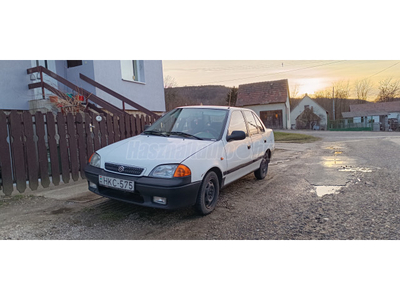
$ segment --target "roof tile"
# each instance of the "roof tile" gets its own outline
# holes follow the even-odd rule
[[[239,85],[236,106],[257,105],[261,104],[284,103],[286,102],[289,94],[288,82],[287,78],[282,80],[272,81],[254,83]]]

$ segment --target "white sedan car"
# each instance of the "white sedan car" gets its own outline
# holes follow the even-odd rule
[[[92,155],[85,169],[85,173],[89,183],[89,190],[102,196],[144,206],[168,209],[176,209],[194,205],[200,214],[205,215],[213,211],[216,205],[221,188],[254,171],[256,179],[262,179],[266,176],[270,159],[275,147],[273,130],[266,128],[257,115],[251,110],[242,108],[213,106],[187,106],[174,109],[158,120],[141,134],[115,143],[101,149]]]

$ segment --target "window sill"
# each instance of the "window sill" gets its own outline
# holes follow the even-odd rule
[[[147,83],[143,82],[137,81],[125,79],[122,78],[122,82],[123,81],[139,84],[144,85]]]

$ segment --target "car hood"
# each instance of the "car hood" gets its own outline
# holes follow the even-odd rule
[[[184,138],[143,135],[139,135],[134,137],[126,139],[110,145],[97,151],[97,152],[101,157],[101,167],[104,168],[105,163],[111,163],[128,166],[133,166],[143,168],[145,169],[142,175],[148,175],[154,167],[163,164],[175,164],[180,163],[192,155],[214,143],[216,141],[190,139]]]

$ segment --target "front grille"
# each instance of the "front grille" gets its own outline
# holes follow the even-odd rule
[[[136,175],[141,175],[144,169],[144,168],[128,166],[116,164],[109,163],[105,163],[105,169],[111,171],[123,174]]]
[[[139,194],[135,192],[136,193],[127,192],[113,189],[105,187],[99,186],[98,187],[99,192],[104,196],[113,199],[121,200],[123,201],[135,203],[144,203],[144,198]]]

